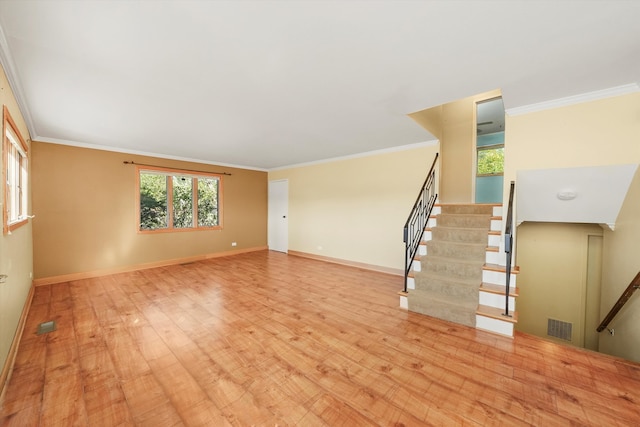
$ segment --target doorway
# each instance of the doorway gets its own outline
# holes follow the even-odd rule
[[[287,253],[288,251],[288,180],[279,180],[269,181],[268,186],[268,246],[270,250]]]
[[[505,130],[505,116],[502,98],[498,97],[476,103],[476,140],[475,203],[503,203],[503,186]]]
[[[584,347],[594,351],[599,351],[599,333],[596,331],[600,321],[600,305],[603,247],[603,235],[588,235],[586,283],[585,298],[585,318],[584,341]]]
[[[603,245],[603,229],[598,225],[592,224],[535,222],[525,222],[517,227],[517,251],[518,261],[521,271],[518,277],[519,296],[516,305],[519,316],[516,330],[558,342],[596,350],[598,345],[596,330],[599,320],[599,314]],[[566,327],[567,335],[555,333],[554,324],[560,324]]]

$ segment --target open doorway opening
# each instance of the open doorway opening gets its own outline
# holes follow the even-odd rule
[[[503,203],[503,186],[505,130],[505,116],[502,98],[498,97],[476,103],[476,162],[475,203]]]

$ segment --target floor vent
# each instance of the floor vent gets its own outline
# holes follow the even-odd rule
[[[41,323],[40,323],[37,330],[37,334],[39,335],[55,331],[56,329],[56,322],[52,320],[53,321],[49,321]]]
[[[569,341],[571,341],[572,333],[572,323],[562,321],[553,319],[548,319],[548,324],[547,335]]]

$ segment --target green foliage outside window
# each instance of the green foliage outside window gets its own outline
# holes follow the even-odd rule
[[[151,230],[167,227],[168,212],[167,205],[167,188],[165,175],[140,172],[140,214],[141,218],[140,225],[140,230]]]
[[[219,178],[206,176],[190,176],[159,172],[141,170],[139,174],[140,184],[140,230],[177,229],[215,227],[219,226]],[[194,215],[197,206],[197,224],[194,224]],[[169,226],[169,214],[171,214],[172,221]],[[197,189],[194,195],[194,185]],[[169,202],[169,193],[171,197]]]
[[[502,174],[504,171],[504,147],[500,147],[498,148],[491,148],[478,150],[477,167],[477,175],[489,175]]]
[[[212,227],[218,225],[218,179],[199,178],[198,181],[198,191],[197,195],[198,199],[198,227]]]
[[[193,200],[192,179],[184,177],[172,176],[173,190],[173,228],[189,228],[193,227]]]

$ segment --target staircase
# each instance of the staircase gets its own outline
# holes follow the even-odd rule
[[[400,294],[401,307],[430,316],[508,336],[513,336],[513,327],[518,318],[513,311],[518,290],[515,286],[516,267],[512,272],[509,304],[511,317],[503,316],[505,296],[505,254],[499,251],[502,223],[502,206],[486,204],[441,204],[435,206],[426,227],[407,282],[407,291]]]

